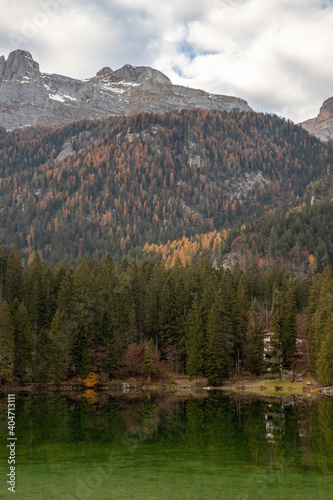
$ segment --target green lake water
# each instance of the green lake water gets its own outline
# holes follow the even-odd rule
[[[7,401],[6,395],[0,398],[1,421],[0,426],[0,499],[35,500],[110,500],[310,500],[333,499],[333,404],[331,399],[316,401],[247,398],[212,390],[203,398],[189,397],[183,400],[146,393],[134,398],[128,396],[110,397],[91,404],[84,397],[71,399],[62,395],[16,395],[16,494],[7,491],[8,456]]]

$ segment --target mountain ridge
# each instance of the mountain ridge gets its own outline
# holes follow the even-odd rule
[[[0,56],[0,124],[7,130],[34,125],[60,126],[75,121],[86,119],[98,119],[116,115],[129,115],[141,112],[165,113],[173,110],[190,109],[201,109],[227,111],[253,111],[244,99],[208,93],[202,90],[173,85],[170,79],[160,71],[146,66],[132,66],[128,64],[115,71],[108,67],[102,68],[94,77],[82,80],[56,74],[42,73],[38,64],[29,52],[18,49],[10,53],[6,61],[4,56]]]
[[[323,141],[330,141],[333,137],[333,96],[324,101],[320,109],[317,117],[306,120],[300,123],[301,126],[311,134]]]

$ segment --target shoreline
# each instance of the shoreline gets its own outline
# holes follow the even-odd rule
[[[203,393],[215,390],[219,390],[241,394],[255,394],[263,396],[307,396],[317,394],[333,396],[333,387],[323,387],[318,381],[306,376],[302,382],[293,382],[289,380],[254,378],[232,379],[226,382],[223,386],[215,387],[206,385],[206,379],[190,380],[185,376],[180,377],[174,377],[168,381],[164,380],[148,381],[145,382],[139,379],[111,380],[106,383],[93,386],[87,386],[80,380],[76,379],[66,382],[57,385],[53,383],[29,383],[25,385],[20,385],[13,383],[0,385],[0,394],[5,395],[9,393],[22,392],[34,394],[43,393],[68,393],[80,395],[85,395],[86,393],[105,394],[131,394],[139,392],[156,392],[178,394],[192,394]]]

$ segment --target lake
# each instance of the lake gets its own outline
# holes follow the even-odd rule
[[[16,394],[16,494],[7,491],[6,475],[9,471],[7,440],[7,398],[3,395],[0,400],[1,422],[1,473],[0,498],[32,500],[86,500],[253,500],[308,500],[333,499],[333,403],[329,398],[307,402],[301,399],[243,397],[218,391],[209,391],[205,397],[188,396],[184,399],[145,392],[138,395],[102,396],[101,400],[92,393],[85,397],[70,398],[60,394],[32,395]]]

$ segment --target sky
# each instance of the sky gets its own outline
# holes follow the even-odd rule
[[[0,33],[0,55],[7,57],[10,52],[18,48],[28,50],[39,64],[42,72],[56,73],[81,79],[93,77],[102,67],[108,66],[115,70],[126,64],[150,66],[165,73],[172,82],[218,94],[231,95],[245,99],[254,110],[276,114],[297,122],[316,116],[323,101],[333,95],[333,0],[1,0]]]

